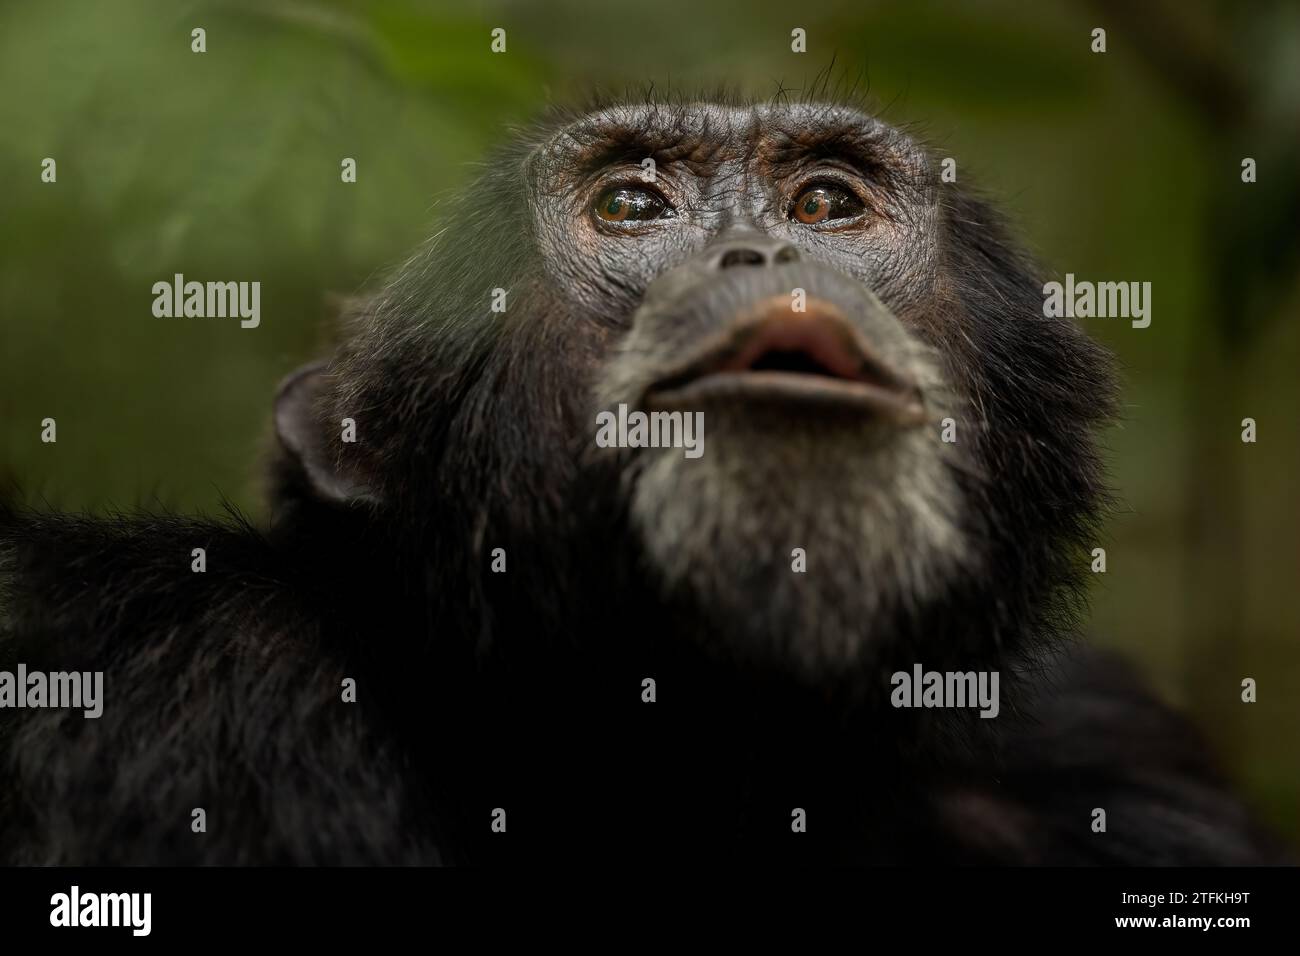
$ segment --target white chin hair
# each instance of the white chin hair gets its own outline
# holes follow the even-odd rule
[[[632,521],[667,593],[699,607],[726,653],[749,659],[796,666],[810,677],[841,670],[860,660],[884,612],[894,609],[906,611],[938,597],[967,552],[958,524],[959,494],[936,430],[918,429],[902,434],[879,431],[877,426],[759,421],[750,416],[711,412],[703,456],[687,460],[680,448],[644,449],[629,472]]]

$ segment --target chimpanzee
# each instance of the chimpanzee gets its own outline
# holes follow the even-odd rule
[[[3,709],[2,848],[11,862],[86,864],[220,864],[612,862],[959,863],[1249,863],[1279,854],[1214,771],[1196,734],[1111,661],[1078,646],[1084,584],[1108,493],[1093,433],[1113,414],[1116,386],[1109,356],[1068,320],[1044,317],[1041,276],[987,202],[937,176],[935,162],[912,137],[851,104],[778,99],[770,102],[636,101],[556,114],[500,151],[452,207],[431,241],[345,317],[338,350],[286,379],[276,398],[267,526],[156,513],[95,518],[8,503],[2,521],[7,609],[0,668],[104,673],[102,717],[65,709]],[[596,442],[601,414],[649,413],[659,441]],[[964,674],[997,691],[990,707],[942,695]],[[700,422],[693,453],[672,440],[683,422]],[[905,681],[938,673],[933,699]]]

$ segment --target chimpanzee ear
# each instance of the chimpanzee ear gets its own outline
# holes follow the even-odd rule
[[[299,481],[317,497],[328,502],[379,501],[366,478],[364,465],[365,447],[359,443],[344,443],[341,439],[343,423],[328,422],[328,389],[330,382],[326,362],[318,362],[298,369],[281,383],[274,404],[274,422],[279,443]]]

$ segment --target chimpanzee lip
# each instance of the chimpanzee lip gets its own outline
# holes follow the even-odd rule
[[[646,403],[652,407],[690,408],[713,401],[750,401],[809,406],[825,409],[847,408],[905,425],[921,424],[926,418],[919,388],[881,359],[837,306],[823,299],[809,298],[804,312],[791,312],[789,296],[777,296],[762,300],[743,312],[722,336],[709,343],[677,369],[660,378],[646,393]],[[799,366],[798,371],[780,367],[782,363]]]

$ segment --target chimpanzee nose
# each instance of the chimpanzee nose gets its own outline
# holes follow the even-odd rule
[[[712,264],[714,268],[725,269],[737,266],[771,266],[798,261],[799,257],[796,247],[789,242],[760,234],[748,234],[730,238],[716,244],[712,250]]]

